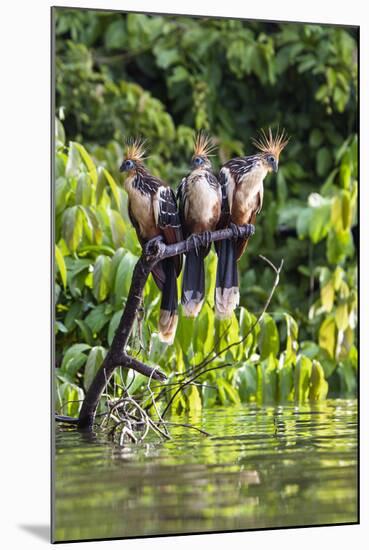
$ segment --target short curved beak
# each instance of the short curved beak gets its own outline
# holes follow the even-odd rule
[[[120,167],[119,170],[120,172],[124,172],[125,170],[124,166],[124,162],[123,162]]]
[[[276,159],[273,163],[272,167],[273,171],[273,172],[277,173],[278,171],[278,162]]]

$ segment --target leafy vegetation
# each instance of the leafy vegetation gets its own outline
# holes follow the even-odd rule
[[[257,220],[256,233],[240,263],[241,306],[231,322],[218,322],[213,315],[213,297],[216,257],[212,251],[207,260],[208,299],[196,321],[180,317],[175,345],[168,347],[158,341],[156,330],[160,297],[151,276],[144,293],[144,317],[138,321],[130,342],[130,353],[151,365],[159,365],[169,376],[168,388],[152,385],[152,390],[165,406],[177,391],[176,383],[204,370],[211,369],[177,394],[172,405],[177,411],[252,401],[321,400],[327,395],[355,395],[357,370],[356,328],[357,318],[357,277],[355,240],[357,221],[357,138],[356,134],[357,50],[355,30],[316,25],[282,24],[215,19],[111,13],[56,8],[56,143],[55,180],[57,408],[64,413],[76,415],[85,391],[106,354],[123,309],[140,248],[127,215],[127,199],[118,172],[125,137],[140,134],[150,139],[150,156],[147,162],[149,169],[176,187],[188,168],[194,129],[206,128],[217,139],[219,156],[214,158],[215,168],[232,156],[251,153],[250,137],[261,127],[280,124],[293,137],[282,155],[277,177],[267,176],[263,211]],[[126,385],[148,408],[152,402],[144,376],[117,370],[108,392],[118,397]],[[280,283],[262,323],[255,323],[273,285],[274,273],[257,255],[262,254],[278,265],[284,259]]]

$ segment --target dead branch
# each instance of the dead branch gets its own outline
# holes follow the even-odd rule
[[[182,254],[194,249],[199,246],[208,246],[209,242],[213,242],[235,238],[234,228],[227,228],[205,234],[200,234],[196,240],[192,239],[169,245],[165,244],[163,240],[155,239],[148,242],[134,269],[131,286],[123,313],[110,348],[101,366],[86,393],[81,409],[78,421],[78,430],[83,431],[92,431],[97,407],[102,394],[114,371],[118,367],[132,368],[150,378],[161,381],[166,380],[166,375],[158,369],[154,369],[128,355],[125,350],[133,325],[142,302],[142,293],[149,274],[158,262],[167,258]],[[250,225],[238,226],[238,238],[247,238],[254,234],[254,226]]]

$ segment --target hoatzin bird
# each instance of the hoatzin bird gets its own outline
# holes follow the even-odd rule
[[[222,191],[222,214],[217,229],[229,226],[234,227],[236,236],[237,232],[235,225],[255,224],[257,214],[261,211],[263,200],[263,181],[266,175],[272,171],[277,172],[278,168],[279,155],[287,144],[289,140],[284,131],[273,136],[270,128],[267,136],[262,129],[259,139],[253,139],[253,144],[259,149],[260,153],[254,155],[231,159],[222,166],[219,176],[219,180]],[[239,296],[237,262],[243,253],[248,243],[248,239],[237,239],[231,240],[226,240],[216,243],[218,258],[215,298],[215,312],[217,317],[221,319],[228,318],[239,303]]]
[[[182,232],[175,194],[167,184],[150,174],[143,163],[145,153],[144,142],[136,139],[128,145],[125,157],[120,167],[120,172],[127,172],[128,176],[123,183],[128,195],[128,213],[142,247],[150,240],[156,238],[163,239],[168,245],[182,240]],[[178,319],[177,310],[178,306],[177,279],[182,267],[182,256],[176,256],[161,261],[154,267],[152,274],[157,285],[162,292],[161,306],[159,320],[159,337],[162,342],[173,344]]]
[[[183,231],[185,238],[196,238],[196,234],[214,231],[219,220],[221,212],[221,191],[219,183],[212,170],[212,166],[209,157],[214,148],[209,137],[201,131],[195,139],[193,156],[191,165],[192,170],[180,183],[177,194],[179,201],[180,214]],[[184,270],[181,301],[185,316],[196,317],[201,309],[204,300],[205,290],[205,280],[204,259],[210,250],[210,245],[206,247],[197,247],[193,250],[186,253],[186,257]]]

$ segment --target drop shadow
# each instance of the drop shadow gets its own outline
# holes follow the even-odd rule
[[[19,525],[20,528],[27,532],[32,534],[38,538],[47,542],[50,542],[50,526],[48,525]]]

